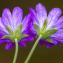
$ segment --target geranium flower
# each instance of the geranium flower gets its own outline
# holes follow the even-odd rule
[[[62,11],[61,10],[60,8],[54,8],[50,11],[48,15],[47,14],[46,8],[40,3],[39,2],[36,6],[35,10],[31,8],[30,11],[30,12],[32,15],[32,20],[33,18],[32,22],[34,22],[34,28],[36,32],[36,34],[38,37],[31,50],[26,60],[25,59],[25,63],[28,63],[35,49],[38,44],[38,43],[43,44],[43,43],[47,46],[45,47],[50,47],[54,45],[57,45],[59,43],[63,43],[63,16],[61,16]]]
[[[55,45],[59,43],[59,42],[63,42],[63,38],[62,40],[63,36],[62,37],[63,32],[63,16],[61,16],[62,11],[61,10],[60,8],[54,8],[50,11],[48,15],[47,14],[46,8],[41,4],[40,3],[36,5],[36,10],[32,9],[33,8],[30,9],[31,13],[32,15],[33,13],[34,26],[38,36],[41,35],[42,35],[42,40],[47,40],[45,41]]]
[[[6,8],[6,9],[4,9],[3,13],[2,13],[2,17],[0,17],[0,44],[4,43],[4,42],[8,44],[6,46],[5,49],[9,49],[9,48],[13,47],[14,44],[13,45],[15,38],[17,39],[20,46],[25,46],[26,45],[25,43],[30,41],[29,40],[31,40],[32,39],[32,36],[31,36],[32,34],[30,36],[27,36],[25,35],[25,37],[23,37],[24,34],[30,34],[28,30],[29,30],[29,27],[27,28],[28,24],[25,23],[28,23],[30,19],[30,17],[31,15],[29,14],[29,15],[25,16],[25,18],[24,19],[21,18],[23,17],[23,12],[22,9],[18,7],[16,7],[13,9],[12,15],[9,9]],[[25,37],[27,37],[25,38]]]
[[[6,43],[5,49],[7,50],[15,46],[16,46],[16,49],[14,58],[13,63],[17,62],[16,61],[18,50],[18,44],[21,46],[26,46],[27,42],[31,42],[34,38],[32,36],[28,31],[29,31],[29,27],[28,26],[28,30],[27,28],[28,24],[26,24],[30,21],[30,16],[32,15],[29,14],[26,16],[25,17],[23,20],[23,10],[19,7],[15,7],[12,12],[12,14],[8,8],[4,9],[3,14],[2,12],[2,17],[0,17],[0,44],[5,43]],[[29,26],[30,25],[31,24],[30,22]],[[15,44],[14,45],[14,43],[15,43]]]

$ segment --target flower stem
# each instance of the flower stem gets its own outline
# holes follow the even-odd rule
[[[41,37],[40,35],[34,44],[29,54],[24,63],[28,63],[32,55],[35,50],[35,49],[38,44]]]
[[[13,63],[16,63],[16,61],[18,53],[18,43],[16,38],[15,41],[16,48],[15,49],[15,53],[13,61]]]

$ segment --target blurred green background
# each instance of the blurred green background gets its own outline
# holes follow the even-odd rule
[[[63,11],[63,0],[0,0],[0,17],[4,8],[9,8],[12,12],[12,10],[15,6],[19,6],[24,10],[24,14],[25,16],[28,12],[28,10],[31,6],[32,7],[34,8],[36,4],[40,2],[41,3],[44,5],[46,6],[44,7],[46,7],[48,12],[52,9],[50,8],[58,7],[62,9]],[[42,47],[37,46],[37,47],[31,59],[30,59],[29,63],[63,63],[63,45],[59,44],[61,45],[54,46],[53,48],[48,48],[41,46]],[[13,58],[14,56],[15,48],[12,49],[7,51],[7,50],[4,49],[4,46],[5,44],[1,45],[0,46],[0,63],[12,63]],[[24,47],[19,47],[19,52],[18,56],[17,63],[24,63],[24,61],[26,58],[33,44],[34,43],[29,43],[26,47],[22,48]]]

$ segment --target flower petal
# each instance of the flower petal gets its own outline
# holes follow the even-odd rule
[[[34,24],[38,25],[39,21],[38,23],[38,19],[37,19],[35,10],[32,8],[29,9],[31,16],[32,14],[32,19]]]
[[[47,43],[46,47],[49,48],[53,47],[55,45],[52,43]]]
[[[52,47],[56,44],[52,43],[51,43],[43,39],[40,39],[39,44],[40,46],[44,45],[48,48]]]
[[[5,50],[8,50],[14,47],[14,44],[10,43],[7,43],[5,46]]]
[[[32,17],[31,14],[29,14],[26,16],[25,17],[22,23],[22,32],[25,32],[30,33],[35,31],[33,27],[33,21],[31,17]]]
[[[19,41],[19,44],[22,48],[22,46],[25,47],[26,46],[28,42],[32,42],[34,39],[34,37],[30,36],[28,37],[26,37]]]
[[[63,43],[63,30],[62,29],[58,30],[55,34],[54,33],[51,37],[57,38],[55,39],[57,40],[62,43]]]
[[[59,30],[54,34],[50,37],[58,37],[61,38],[59,37],[63,38],[63,30],[61,29]]]
[[[54,26],[58,29],[63,29],[63,16],[61,16],[58,20],[58,21]]]
[[[51,38],[51,42],[55,45],[57,45],[59,42],[56,38],[52,37]]]
[[[31,17],[32,17],[31,14],[29,14],[26,16],[25,17],[22,23],[22,32],[25,34],[27,34],[31,36],[35,35],[36,33],[33,26],[33,21]]]
[[[38,25],[39,23],[40,28],[42,28],[43,24],[47,17],[47,12],[45,8],[42,4],[38,3],[36,6],[36,9],[37,15],[36,15],[39,22]]]
[[[11,42],[10,41],[9,39],[0,39],[0,44],[7,43]]]
[[[54,8],[49,12],[48,19],[48,28],[51,28],[56,22],[57,24],[57,21],[62,12],[60,8]]]
[[[0,38],[2,38],[6,33],[0,30]]]
[[[22,33],[24,31],[27,29],[28,25],[31,23],[29,22],[30,21],[30,17],[32,16],[29,14],[27,16],[25,16],[22,23]],[[28,23],[29,23],[29,24]]]
[[[23,10],[19,7],[15,7],[13,10],[12,14],[14,27],[15,28],[19,25],[21,24],[23,15]]]
[[[5,8],[2,14],[2,22],[5,26],[9,26],[7,25],[11,26],[12,19],[10,10],[6,8],[6,10]]]
[[[1,17],[0,18],[0,33],[1,31],[0,35],[2,32],[8,33],[8,32],[2,22]]]

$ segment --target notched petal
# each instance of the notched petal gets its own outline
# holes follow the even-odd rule
[[[63,13],[62,12],[60,8],[54,8],[49,12],[48,17],[48,27],[49,27],[53,25],[58,22],[58,20],[59,16]]]
[[[12,19],[10,10],[8,8],[4,9],[4,10],[2,14],[2,22],[5,26],[10,25],[11,25],[11,23]]]
[[[14,26],[15,26],[18,25],[16,26],[20,25],[21,21],[22,23],[23,11],[20,7],[19,7],[15,7],[13,10],[12,14]]]

